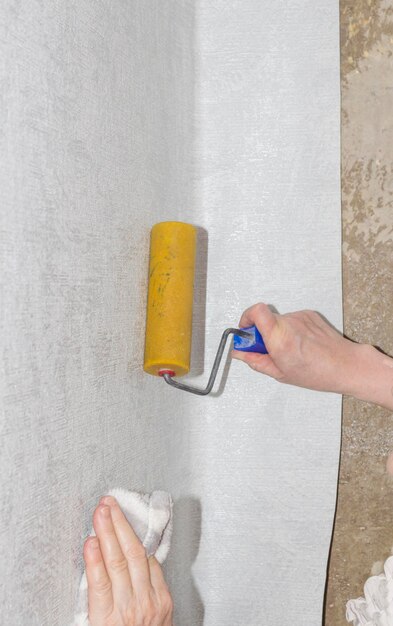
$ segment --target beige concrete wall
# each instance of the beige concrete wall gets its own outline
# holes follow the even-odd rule
[[[393,283],[392,279],[393,261],[393,3],[379,0],[341,0],[342,134],[343,263],[344,281],[344,317],[346,334],[357,341],[371,343],[393,354]],[[382,563],[391,552],[393,544],[393,481],[386,473],[386,459],[393,446],[393,417],[388,411],[349,399],[344,399],[342,452],[337,516],[331,557],[326,608],[326,626],[344,626],[346,599],[362,595],[365,578],[381,571]]]

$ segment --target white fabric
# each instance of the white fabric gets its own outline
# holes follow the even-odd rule
[[[115,497],[135,532],[144,545],[148,556],[154,555],[161,564],[166,558],[169,551],[173,525],[172,518],[173,506],[171,496],[164,491],[155,491],[150,495],[144,495],[118,488],[109,490],[108,494]],[[80,585],[77,606],[77,612],[71,626],[88,626],[88,607],[86,575],[84,571]],[[89,535],[95,536],[94,528]]]
[[[364,588],[364,596],[347,602],[347,621],[354,624],[354,626],[393,626],[393,555],[386,560],[384,567],[384,573],[377,576],[370,577],[366,582]]]

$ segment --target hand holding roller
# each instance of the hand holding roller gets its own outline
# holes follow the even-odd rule
[[[199,395],[207,395],[212,390],[220,364],[228,336],[234,334],[234,349],[242,351],[268,353],[261,335],[255,326],[244,329],[228,328],[223,333],[206,388],[202,389],[173,380],[175,376],[183,376],[190,370],[192,323],[193,289],[195,266],[196,238],[196,228],[192,225],[179,222],[164,222],[155,225],[151,232],[149,272],[144,368],[147,373],[163,377],[166,382],[172,386]]]

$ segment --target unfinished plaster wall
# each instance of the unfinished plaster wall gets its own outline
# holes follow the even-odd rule
[[[99,495],[112,485],[144,490],[163,487],[176,497],[173,547],[166,572],[175,600],[177,626],[277,626],[315,626],[321,619],[326,563],[334,511],[340,429],[340,398],[281,386],[234,362],[218,395],[201,399],[177,391],[142,373],[142,364],[149,228],[162,219],[179,219],[199,224],[210,254],[199,261],[194,351],[196,370],[209,370],[222,328],[236,323],[243,308],[262,298],[283,311],[305,307],[321,310],[337,327],[341,324],[339,143],[338,2],[331,0],[319,6],[308,0],[246,1],[70,0],[21,2],[7,0],[0,5],[1,183],[2,393],[1,524],[1,619],[10,626],[66,626],[71,616],[81,568],[81,546]]]
[[[341,0],[342,136],[343,263],[344,279],[344,318],[346,334],[357,341],[376,345],[393,355],[393,317],[392,313],[393,291],[392,275],[393,267],[393,99],[392,94],[393,72],[393,10],[391,1]],[[372,574],[381,574],[383,561],[391,554],[393,545],[393,483],[386,473],[386,459],[393,446],[393,423],[391,414],[385,410],[347,398],[344,402],[342,447],[338,507],[329,577],[325,626],[342,626],[346,624],[344,608],[347,600],[362,595],[364,582]]]

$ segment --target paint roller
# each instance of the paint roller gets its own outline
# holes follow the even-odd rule
[[[192,326],[193,292],[197,234],[197,228],[190,224],[172,221],[155,224],[151,231],[150,245],[149,278],[144,363],[144,370],[151,375],[160,376],[173,387],[199,395],[207,395],[212,390],[229,335],[234,335],[234,348],[238,350],[268,354],[261,335],[255,326],[243,329],[231,328],[224,330],[218,348],[207,386],[203,389],[182,383],[175,379],[188,373],[190,369]]]

